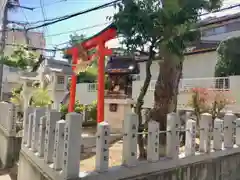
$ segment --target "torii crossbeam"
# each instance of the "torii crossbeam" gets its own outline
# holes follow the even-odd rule
[[[74,72],[75,72],[78,64],[80,63],[84,63],[84,61],[90,61],[94,57],[93,56],[85,58],[84,59],[84,54],[86,55],[88,50],[95,48],[97,49],[96,53],[93,55],[98,57],[98,81],[97,79],[98,84],[97,105],[97,122],[99,123],[104,121],[104,97],[105,85],[104,81],[105,73],[105,56],[108,56],[112,54],[111,50],[105,47],[105,43],[110,40],[115,38],[117,35],[116,27],[112,24],[97,34],[81,43],[74,46],[67,50],[68,54],[72,55],[72,62],[73,66],[72,67]],[[77,74],[73,74],[71,79],[70,96],[69,106],[68,111],[73,113],[74,109],[76,92]],[[85,50],[85,53],[80,53],[79,54],[79,49]]]

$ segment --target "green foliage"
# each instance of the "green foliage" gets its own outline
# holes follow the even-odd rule
[[[218,48],[217,50],[218,54],[218,58],[219,56],[217,63],[215,67],[215,76],[217,77],[221,77],[233,75],[240,75],[240,60],[239,62],[240,53],[239,49],[240,43],[240,37],[235,37],[231,38],[222,42],[221,43]]]
[[[86,39],[87,39],[86,36],[81,34],[82,35],[78,35],[77,33],[70,35],[70,39],[69,43],[70,47],[74,46],[81,43],[82,42]],[[63,58],[69,59],[68,60],[71,64],[72,58],[72,57],[64,52],[64,54]],[[88,51],[88,54],[91,55],[95,53],[96,51],[96,49],[92,49]],[[97,59],[95,59],[94,61],[96,64]]]
[[[51,104],[52,103],[51,100],[50,96],[48,95],[48,91],[45,89],[39,88],[35,88],[33,91],[32,97],[31,100],[31,106],[36,107],[45,107]],[[19,89],[13,89],[12,92],[12,96],[10,100],[13,103],[21,107],[19,108],[23,110],[23,102],[24,104],[23,98],[20,91],[17,90]]]
[[[81,102],[77,101],[76,101],[74,109],[74,112],[81,113],[83,112],[84,108],[84,106],[79,103]],[[61,111],[64,115],[64,118],[65,116],[68,112],[68,104],[62,104],[60,107],[60,113]]]
[[[17,89],[13,89],[12,92],[12,96],[10,100],[10,102],[11,102],[16,105],[19,106],[19,109],[23,109],[23,98],[20,93],[21,92],[17,91]]]
[[[78,83],[95,83],[97,80],[97,68],[88,67],[90,68],[86,69],[88,70],[84,72],[80,72],[78,75],[77,79]]]
[[[46,107],[52,103],[51,99],[48,93],[48,90],[47,89],[37,88],[36,89],[33,93],[32,99],[32,103],[31,105],[35,107]]]
[[[4,64],[8,66],[18,68],[22,70],[25,70],[33,66],[34,66],[37,57],[35,53],[31,51],[26,50],[24,47],[25,46],[21,46],[15,49],[10,57],[3,57],[1,60],[3,63]]]
[[[74,112],[81,113],[86,109],[84,108],[88,108],[85,110],[87,110],[89,114],[89,118],[95,121],[96,121],[97,115],[97,104],[98,103],[94,102],[91,104],[87,106],[85,106],[78,101],[76,101],[74,108]],[[68,104],[62,104],[60,108],[60,112],[62,112],[62,118],[65,119],[65,116],[68,112]]]
[[[214,8],[219,8],[221,4],[221,0],[168,0],[164,1],[158,0],[126,0],[118,4],[119,12],[114,15],[113,18],[119,32],[124,38],[122,42],[124,44],[129,48],[134,50],[138,48],[143,49],[143,45],[149,44],[154,46],[155,48],[159,48],[161,43],[175,54],[182,56],[184,50],[188,44],[194,41],[199,38],[200,34],[198,30],[194,30],[195,23],[197,22],[199,16],[200,10],[205,9],[210,10]]]
[[[95,119],[93,120],[97,120],[97,101],[94,101],[89,107],[88,105],[88,109],[90,118]]]

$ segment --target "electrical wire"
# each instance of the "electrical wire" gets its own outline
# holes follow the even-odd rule
[[[99,27],[110,23],[112,22],[105,22],[107,23],[98,24],[91,26],[86,27],[74,30],[63,32],[61,33],[51,34],[44,37],[51,37],[65,34],[78,32],[84,30],[91,29],[97,27]],[[240,7],[240,4],[235,4],[237,5],[234,5],[224,8],[221,9],[213,12],[207,13],[200,14],[202,15],[200,16],[207,15],[213,13],[219,12],[234,8],[239,7]],[[62,43],[57,45],[57,46],[62,45],[68,44],[70,42],[69,41]]]
[[[38,28],[48,26],[62,21],[73,18],[74,17],[84,14],[94,11],[105,8],[112,6],[117,3],[121,1],[122,0],[113,0],[115,1],[111,1],[111,2],[100,5],[93,8],[92,8],[82,11],[72,14],[61,17],[56,20],[55,20],[51,22],[47,22],[37,26],[33,27],[30,27],[26,29],[28,30],[36,29]]]
[[[223,8],[213,11],[200,14],[199,16],[203,16],[208,15],[210,14],[219,12],[232,9],[235,8],[240,7],[240,4],[234,4],[236,5],[231,5],[224,8]],[[38,20],[40,21],[30,22],[31,25],[36,24],[43,22],[45,22],[57,20],[62,18],[63,17],[69,16],[67,15],[65,16],[52,18],[50,19],[45,20],[47,21]]]
[[[49,52],[54,51],[63,51],[64,49],[63,48],[61,49],[56,48],[56,49],[43,48],[39,47],[30,46],[17,44],[11,43],[7,43],[4,45],[8,46],[17,47],[23,47],[24,49],[36,51],[36,50],[51,51]]]
[[[44,37],[52,37],[66,34],[71,33],[75,33],[81,31],[90,29],[98,27],[102,27],[102,26],[110,24],[112,22],[104,22],[106,23],[97,24],[90,26],[89,26],[82,28],[74,30],[67,31],[59,33],[54,34],[50,34]]]
[[[43,20],[46,21],[47,17],[46,19],[46,15],[44,7],[44,1],[42,0],[40,0],[41,12],[42,12]],[[47,27],[43,27],[44,34],[48,33],[47,32]]]
[[[23,13],[24,16],[28,25],[29,22],[28,19],[26,15],[26,14],[22,8],[20,8],[22,13]]]
[[[51,2],[43,5],[46,6],[44,7],[54,5],[60,3],[68,1],[66,0],[60,0],[52,2]],[[32,7],[35,9],[33,10],[38,9],[43,8],[40,6],[36,6],[38,7]]]
[[[70,15],[64,15],[66,16],[52,18],[44,20],[42,20],[31,22],[25,23],[27,22],[15,22],[18,23],[32,25],[40,23],[49,22],[61,19],[61,18],[69,16]],[[236,5],[231,5],[227,7],[219,9],[220,10],[211,11],[213,12],[208,12],[200,14],[200,16],[204,16],[210,14],[219,12],[231,9],[238,7],[240,7],[240,4],[234,4]],[[59,0],[61,1],[57,1],[53,3],[53,4],[57,2],[61,2],[70,1],[68,0]]]
[[[75,30],[60,33],[52,34],[44,37],[58,36],[59,35],[70,33],[76,32],[84,30],[93,28],[102,26],[108,24],[107,21],[106,23],[98,24],[91,26],[90,26],[83,28]],[[240,4],[235,4],[237,5],[233,5],[225,8],[222,8],[216,11],[208,13],[205,13],[201,14],[201,16],[206,15],[213,13],[219,12],[234,8],[239,7],[240,7]],[[61,51],[67,48],[57,49],[50,49],[40,48],[34,47],[37,49],[39,49],[53,51],[58,50],[56,51]],[[55,45],[57,47],[62,45],[69,44],[70,41],[68,41]],[[18,30],[20,29],[15,29],[11,28],[13,29],[7,29],[10,30]],[[8,45],[10,45],[9,43]],[[15,44],[14,46],[16,46]],[[32,48],[34,48],[33,46]]]

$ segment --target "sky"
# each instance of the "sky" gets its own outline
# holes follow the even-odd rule
[[[61,22],[55,24],[47,27],[44,30],[45,35],[47,44],[47,48],[52,48],[56,45],[60,44],[69,40],[69,35],[73,33],[69,31],[73,31],[87,27],[96,25],[100,25],[98,27],[80,31],[77,31],[78,34],[85,34],[86,36],[90,36],[98,32],[104,28],[108,24],[101,25],[107,22],[107,16],[112,16],[115,11],[113,7],[109,7],[104,9],[95,11],[90,13],[75,17],[71,19]],[[44,4],[45,17],[46,19],[63,16],[81,11],[112,1],[113,0],[41,0]],[[35,7],[39,7],[32,11],[26,10],[18,10],[15,12],[10,14],[10,19],[18,21],[22,21],[35,22],[41,20],[43,20],[43,16],[42,11],[40,7],[40,0],[20,0],[21,6]],[[35,29],[38,31],[42,31],[44,29]],[[65,33],[60,35],[52,36],[60,33]],[[65,32],[70,32],[66,33]]]
[[[15,12],[11,12],[9,16],[10,21],[11,20],[29,22],[33,22],[40,21],[44,19],[43,14],[44,13],[45,19],[55,18],[74,13],[94,7],[111,1],[113,0],[19,0],[22,6],[33,7],[37,7],[32,11],[23,9],[19,9]],[[84,34],[88,37],[94,35],[105,27],[107,22],[107,17],[113,15],[115,11],[114,7],[110,7],[103,9],[99,10],[75,17],[71,19],[61,22],[55,24],[47,27],[43,29],[36,29],[36,31],[44,31],[45,36],[46,40],[46,48],[52,48],[57,46],[59,48],[63,47],[62,43],[69,41],[69,35],[74,33],[68,31],[73,31],[87,27],[94,26],[96,25],[97,27],[92,28],[79,31],[75,31],[79,34]],[[234,13],[239,12],[240,8],[236,8],[234,9],[215,14],[214,15],[220,16],[225,15],[229,13]],[[228,6],[233,5],[240,3],[240,0],[224,0],[224,6]],[[108,43],[108,46],[113,47],[119,46],[117,39],[112,41]],[[44,6],[42,13],[41,4]],[[207,16],[213,16],[212,14]],[[60,33],[64,34],[58,35]]]

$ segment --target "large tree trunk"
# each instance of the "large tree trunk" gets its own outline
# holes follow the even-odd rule
[[[157,81],[155,86],[154,99],[154,106],[152,110],[151,117],[154,120],[160,123],[160,130],[165,132],[166,128],[166,124],[167,114],[171,112],[176,112],[177,106],[178,87],[180,79],[182,75],[182,66],[183,58],[179,56],[175,55],[166,48],[162,47],[164,48],[161,48],[161,55],[163,58],[163,62],[162,60],[159,64],[159,73]],[[164,133],[165,134],[160,134],[160,155],[165,155],[166,134]]]
[[[136,108],[135,107],[135,112],[138,116],[139,124],[138,130],[139,134],[137,139],[138,143],[139,155],[139,159],[145,159],[147,155],[145,147],[144,138],[142,134],[141,133],[144,131],[144,125],[142,122],[142,107],[144,103],[144,98],[147,92],[149,85],[151,81],[152,76],[151,73],[151,67],[153,58],[154,56],[153,47],[152,45],[149,49],[149,57],[147,62],[146,63],[146,76],[142,87],[139,95],[137,99]]]
[[[7,1],[6,4],[4,8],[2,9],[4,9],[3,18],[2,27],[2,31],[0,43],[0,59],[1,61],[4,56],[4,52],[6,40],[6,36],[8,20],[8,12]],[[2,101],[3,97],[3,86],[2,88],[3,82],[3,72],[4,68],[3,68],[4,66],[2,62],[0,62],[0,97]]]

